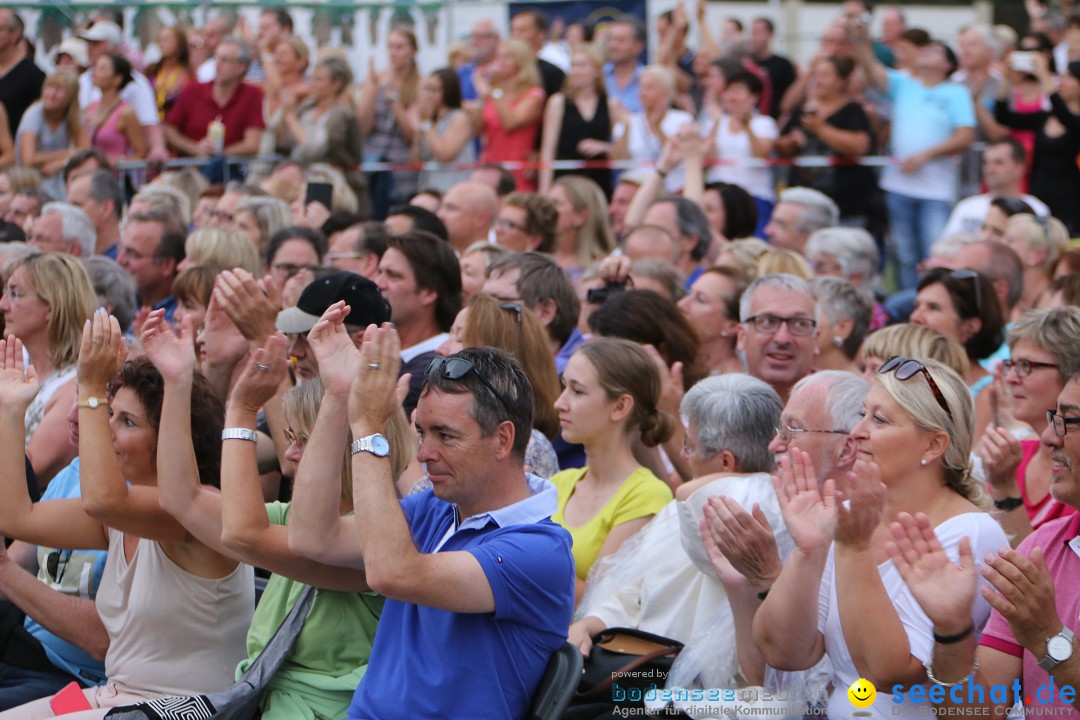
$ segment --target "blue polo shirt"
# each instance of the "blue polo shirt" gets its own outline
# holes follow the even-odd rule
[[[630,82],[624,87],[620,88],[614,75],[614,67],[612,63],[606,63],[603,70],[606,90],[609,100],[617,100],[632,113],[637,113],[642,111],[638,93],[640,77],[644,66],[639,64],[636,68]]]
[[[480,614],[459,613],[387,599],[379,623],[367,671],[354,696],[347,716],[354,719],[441,718],[497,719],[525,718],[550,656],[565,643],[574,605],[574,566],[569,533],[549,519],[557,507],[557,492],[550,482],[528,474],[530,497],[507,507],[463,520],[455,529],[456,507],[435,497],[431,490],[404,498],[400,504],[420,553],[463,551],[471,553],[482,566],[495,598],[495,612]]]

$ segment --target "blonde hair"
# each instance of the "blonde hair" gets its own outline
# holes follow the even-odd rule
[[[596,182],[589,178],[578,175],[567,175],[557,179],[554,184],[562,188],[575,211],[587,210],[588,217],[583,227],[579,229],[576,244],[577,257],[582,266],[587,266],[593,262],[607,256],[615,248],[615,239],[609,223],[608,206],[605,194]]]
[[[675,73],[669,68],[665,66],[657,64],[652,64],[645,67],[641,72],[642,77],[649,76],[656,80],[670,96],[674,96],[677,91],[677,85]]]
[[[70,68],[58,68],[46,76],[42,87],[55,86],[62,88],[67,92],[68,100],[63,115],[68,137],[69,144],[74,145],[82,128],[82,111],[79,101],[79,86],[78,77]]]
[[[34,254],[15,260],[10,266],[9,275],[20,269],[24,271],[39,297],[50,309],[50,316],[46,328],[50,359],[55,368],[64,368],[77,362],[81,345],[84,324],[92,315],[98,306],[97,298],[90,278],[81,262],[68,254],[49,252]]]
[[[771,246],[758,238],[744,238],[729,242],[720,253],[730,253],[739,270],[749,281],[758,277],[757,267],[758,259],[771,250]]]
[[[945,365],[961,376],[966,376],[969,369],[969,361],[964,347],[957,341],[932,328],[905,323],[893,325],[877,330],[864,340],[861,350],[863,358],[871,357],[885,361],[895,356],[914,358],[921,361],[932,360]]]
[[[518,67],[518,73],[511,81],[511,85],[514,89],[522,91],[541,86],[541,78],[536,59],[532,50],[523,41],[511,39],[504,41],[501,45],[511,56]]]
[[[148,185],[153,188],[169,188],[177,190],[188,196],[189,208],[194,208],[202,194],[210,185],[203,174],[190,166],[177,171],[165,172]]]
[[[315,377],[307,380],[290,389],[283,398],[283,410],[287,424],[296,434],[305,439],[309,438],[314,430],[324,392],[324,388],[319,378]],[[387,439],[390,446],[390,459],[392,477],[395,484],[415,457],[416,442],[412,435],[403,409],[399,408],[391,417],[386,432]],[[341,478],[342,496],[351,499],[352,495],[351,454],[350,446],[353,440],[350,432],[343,457]]]
[[[242,211],[248,212],[252,215],[259,229],[260,245],[257,249],[261,251],[269,240],[278,231],[292,225],[292,217],[288,203],[281,199],[271,196],[252,196],[244,199],[237,205],[236,214]]]
[[[808,280],[813,279],[813,273],[809,264],[802,255],[789,249],[777,248],[769,248],[758,257],[756,263],[756,277],[763,277],[767,275],[781,273],[790,274]]]
[[[247,236],[239,230],[216,227],[206,227],[195,231],[188,236],[185,245],[185,254],[189,266],[212,265],[227,269],[242,268],[256,277],[261,277],[263,270],[258,251]]]
[[[303,63],[302,72],[306,70],[310,63],[310,49],[305,41],[301,38],[295,35],[290,34],[280,39],[279,43],[288,46]]]
[[[893,373],[877,374],[877,381],[912,419],[916,426],[928,433],[945,432],[948,437],[948,445],[940,460],[945,473],[946,486],[984,510],[988,505],[987,496],[982,486],[972,475],[969,460],[974,436],[974,402],[967,384],[959,374],[947,366],[934,360],[917,358],[926,368],[943,396],[950,413],[942,407],[926,378],[919,373],[905,381],[898,380]]]
[[[406,40],[414,52],[414,56],[410,64],[409,70],[400,88],[400,102],[407,107],[413,105],[418,99],[421,77],[415,57],[415,53],[419,50],[416,35],[407,26],[397,25],[389,31],[388,36],[392,34],[398,34]]]
[[[1067,229],[1061,221],[1053,217],[1045,218],[1040,218],[1028,213],[1021,213],[1010,217],[1006,226],[1006,232],[1015,229],[1022,233],[1028,249],[1032,251],[1043,251],[1047,254],[1042,266],[1048,274],[1052,273],[1055,266],[1069,245],[1069,234]]]
[[[602,98],[606,95],[606,87],[603,72],[604,58],[599,48],[592,44],[585,43],[573,46],[570,53],[571,63],[575,55],[585,55],[597,72],[594,84],[594,88],[598,96]],[[574,91],[569,81],[569,74],[568,72],[562,88],[563,94],[569,98],[574,98]]]
[[[359,203],[356,194],[349,185],[341,171],[326,163],[317,163],[310,166],[305,174],[306,182],[317,182],[331,184],[332,188],[331,202],[332,208],[327,208],[333,212],[344,211],[354,213],[358,211]]]
[[[12,193],[16,194],[24,190],[35,189],[41,189],[41,175],[35,169],[24,166],[10,166],[2,171],[8,178],[11,185]]]

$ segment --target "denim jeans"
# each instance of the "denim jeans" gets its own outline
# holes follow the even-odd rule
[[[886,192],[885,196],[890,232],[898,263],[898,275],[901,289],[915,288],[918,282],[917,265],[928,257],[931,245],[936,242],[946,225],[953,204],[948,201],[917,198]]]
[[[0,710],[7,710],[37,699],[52,696],[75,679],[58,669],[53,673],[24,669],[0,662]]]

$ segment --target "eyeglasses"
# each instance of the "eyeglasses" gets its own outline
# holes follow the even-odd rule
[[[354,259],[361,259],[367,256],[364,253],[355,252],[351,253],[329,253],[324,256],[325,260],[331,262],[335,260]]]
[[[513,229],[523,233],[527,232],[526,227],[505,218],[494,218],[493,225],[497,227]]]
[[[768,335],[775,334],[783,324],[787,324],[788,330],[793,336],[806,337],[813,333],[817,324],[815,320],[803,317],[782,317],[767,313],[750,317],[745,322],[751,324],[757,332]]]
[[[826,430],[808,429],[792,427],[788,425],[781,425],[776,428],[776,433],[784,444],[790,443],[794,435],[804,433],[816,433],[835,434],[848,435],[850,432],[843,430]]]
[[[940,388],[926,367],[920,361],[898,356],[894,356],[879,368],[878,374],[887,374],[891,371],[899,381],[907,381],[915,375],[921,373],[926,376],[927,382],[939,405],[946,413],[951,423],[954,419],[946,399]]]
[[[1022,378],[1029,376],[1033,369],[1044,368],[1058,368],[1058,364],[1030,360],[1026,359],[1008,359],[1001,362],[1001,366],[1003,374],[1007,375],[1010,371],[1015,370],[1017,377]]]
[[[155,253],[145,254],[128,248],[121,245],[118,249],[118,257],[122,255],[132,260],[137,261],[145,259],[156,259],[160,256]]]
[[[1046,410],[1048,424],[1052,426],[1057,437],[1066,437],[1069,425],[1080,424],[1080,417],[1068,418],[1058,415],[1055,409]]]
[[[226,223],[233,223],[235,220],[235,215],[229,212],[215,209],[210,209],[205,211],[206,215],[211,218]]]
[[[432,377],[438,375],[453,381],[459,381],[472,372],[476,377],[496,398],[509,414],[509,409],[498,391],[481,375],[473,362],[464,358],[451,356],[452,357],[435,357],[429,366],[426,375]]]
[[[276,274],[285,275],[288,279],[305,270],[313,272],[318,270],[320,266],[309,264],[299,265],[291,263],[275,263],[271,265],[271,271]]]
[[[523,312],[522,305],[518,303],[508,303],[510,302],[500,304],[500,309],[516,313],[516,321],[519,328],[522,326],[522,314]]]
[[[49,575],[54,578],[55,583],[59,584],[62,580],[73,551],[71,550],[61,550],[57,549],[48,554],[46,560],[46,567]]]
[[[29,296],[35,295],[35,293],[20,290],[9,285],[3,289],[3,294],[7,296],[11,302],[16,303]]]

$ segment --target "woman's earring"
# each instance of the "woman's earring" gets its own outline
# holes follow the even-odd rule
[[[926,466],[927,464],[927,460],[925,459],[921,459],[920,461],[920,465],[922,466]]]
[[[834,336],[832,339],[832,345],[837,348],[841,348],[843,344],[844,340],[839,336]]]

